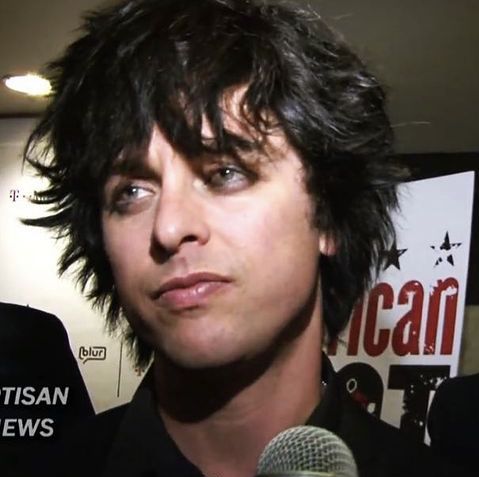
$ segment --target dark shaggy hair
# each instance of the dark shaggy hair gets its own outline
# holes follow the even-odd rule
[[[24,158],[49,180],[49,187],[38,194],[38,202],[50,204],[50,214],[42,218],[26,220],[27,224],[52,228],[67,241],[59,266],[60,274],[76,263],[78,282],[94,304],[105,310],[110,331],[120,326],[120,302],[104,248],[100,218],[102,188],[114,161],[128,150],[144,150],[156,124],[174,148],[189,158],[197,158],[206,153],[240,157],[244,149],[261,148],[262,140],[248,140],[225,128],[221,105],[225,94],[236,86],[247,86],[241,106],[244,121],[264,140],[273,127],[279,126],[302,159],[306,173],[306,187],[316,203],[316,224],[336,242],[337,250],[334,256],[322,256],[320,260],[325,322],[329,338],[334,338],[347,323],[353,306],[369,285],[379,267],[380,253],[388,245],[394,233],[389,212],[397,205],[396,186],[402,172],[388,159],[393,135],[384,107],[384,94],[382,88],[357,57],[324,24],[318,17],[295,8],[243,0],[129,0],[86,16],[82,36],[69,47],[63,56],[49,65],[48,71],[53,83],[52,102],[29,139]],[[130,334],[137,361],[144,364],[151,355],[151,350]],[[206,142],[200,133],[205,118],[213,128],[214,140]]]

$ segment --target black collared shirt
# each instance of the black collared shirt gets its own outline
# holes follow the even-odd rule
[[[144,378],[130,404],[102,413],[75,435],[64,451],[60,472],[54,474],[63,476],[140,477],[203,477],[201,472],[183,455],[167,432],[155,408],[151,373]],[[352,451],[361,477],[440,477],[466,475],[460,472],[448,470],[435,459],[427,446],[410,442],[400,431],[370,415],[356,404],[343,389],[328,359],[323,357],[323,381],[327,384],[320,403],[305,424],[324,428],[333,432],[343,439]]]

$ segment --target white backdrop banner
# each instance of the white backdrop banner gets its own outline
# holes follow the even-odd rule
[[[446,378],[457,374],[461,344],[472,220],[474,172],[468,172],[413,182],[401,186],[401,212],[396,216],[397,240],[383,255],[383,270],[376,285],[355,309],[349,326],[336,343],[329,347],[328,353],[351,395],[373,414],[402,429],[418,440],[424,439],[427,410],[435,389]]]

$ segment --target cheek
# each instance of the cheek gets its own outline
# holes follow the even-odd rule
[[[103,220],[103,238],[105,250],[108,258],[115,278],[115,282],[121,287],[121,282],[125,280],[138,269],[144,255],[143,251],[146,243],[140,231],[135,228],[119,222]]]
[[[243,208],[249,212],[238,214],[234,214],[234,220],[220,220],[221,230],[218,235],[223,235],[222,240],[237,261],[247,263],[262,258],[266,258],[266,252],[280,237],[282,228],[277,217],[275,212],[256,203],[252,205],[248,204]]]
[[[275,200],[272,207],[271,202],[264,204],[257,204],[247,208],[248,213],[237,217],[227,228],[228,237],[230,242],[229,246],[239,260],[244,260],[247,267],[252,268],[251,272],[264,278],[276,281],[280,279],[278,275],[285,274],[286,279],[297,273],[315,274],[318,255],[319,232],[311,224],[309,204],[301,197],[295,202],[283,196],[281,200]]]

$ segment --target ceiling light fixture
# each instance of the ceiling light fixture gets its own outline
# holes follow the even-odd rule
[[[39,75],[30,73],[22,76],[7,76],[3,78],[3,82],[9,89],[26,94],[26,95],[40,97],[47,96],[51,91],[51,86],[49,81]]]

